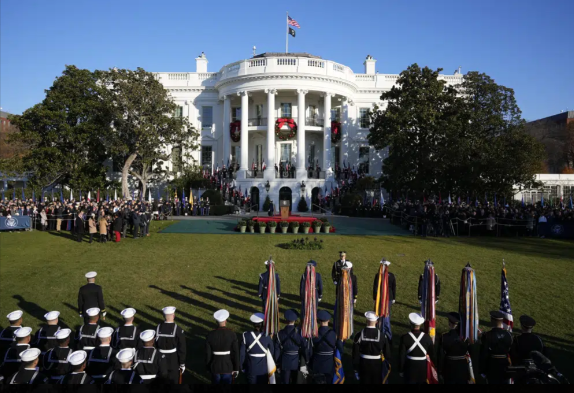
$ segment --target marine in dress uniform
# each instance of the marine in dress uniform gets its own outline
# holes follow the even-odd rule
[[[307,277],[307,269],[306,269],[301,278],[300,285],[301,311],[301,315],[304,316],[306,311],[305,310],[305,285]],[[323,290],[323,286],[322,277],[320,273],[316,272],[315,275],[316,275],[315,286],[316,292],[315,296],[317,305],[322,300]],[[307,265],[311,265],[316,268],[318,262],[312,260],[307,263]]]
[[[9,321],[10,326],[7,327],[0,332],[0,356],[3,357],[14,341],[14,332],[19,329],[22,325],[22,320],[23,312],[19,310],[7,314],[7,318]]]
[[[137,348],[140,346],[139,337],[139,332],[137,327],[133,325],[134,317],[136,313],[136,310],[132,308],[128,308],[120,312],[125,321],[124,325],[117,328],[116,329],[113,336],[113,347],[119,350],[127,348]]]
[[[392,306],[395,302],[396,294],[396,279],[393,273],[392,274],[389,270],[388,275],[389,301],[389,317],[381,317],[380,326],[381,330],[387,337],[390,342],[392,342],[392,331],[391,324]],[[373,289],[373,299],[376,303],[379,286],[378,282],[379,278],[378,271],[374,278]],[[384,259],[379,262],[383,264],[389,269],[391,262]]]
[[[165,355],[160,353],[158,349],[154,347],[155,341],[155,330],[145,330],[140,334],[139,338],[143,345],[143,346],[136,350],[134,361],[135,363],[133,368],[142,379],[144,384],[148,384],[152,383],[154,379],[158,378],[163,381],[167,376],[167,364]]]
[[[280,375],[280,382],[283,384],[296,384],[298,373],[301,367],[305,367],[303,371],[306,371],[306,365],[309,361],[309,346],[307,340],[302,337],[300,329],[295,326],[295,322],[298,318],[296,310],[286,310],[284,317],[288,324],[283,329],[279,331],[275,338],[275,360],[277,368],[281,370]],[[300,360],[302,355],[305,363],[301,364]]]
[[[262,303],[263,313],[265,312],[265,308],[267,303],[267,299],[269,279],[269,264],[268,266],[269,261],[264,262],[267,267],[267,271],[259,275],[258,296],[262,299]],[[276,288],[277,296],[279,299],[281,294],[280,285],[280,281],[278,273],[275,273]]]
[[[106,314],[102,288],[99,285],[95,284],[95,280],[97,273],[92,271],[85,274],[88,283],[80,288],[78,296],[78,311],[81,317],[84,317],[84,322],[87,323],[86,310],[92,308],[98,308],[102,313],[104,320]]]
[[[205,347],[206,366],[212,376],[212,384],[216,384],[227,385],[232,383],[234,378],[238,375],[240,368],[240,356],[238,339],[235,333],[226,327],[226,322],[229,317],[229,312],[226,310],[220,310],[214,313],[214,318],[218,324],[218,328],[212,331],[207,335]]]
[[[511,363],[509,356],[513,341],[512,334],[503,328],[503,321],[504,315],[499,311],[492,311],[490,314],[493,327],[490,331],[483,334],[481,338],[480,364],[480,368],[483,378],[487,378],[487,383],[492,384],[510,384],[510,379],[506,376],[507,368]]]
[[[427,384],[427,354],[434,363],[434,351],[432,339],[428,335],[421,331],[421,327],[424,323],[424,319],[420,314],[412,313],[408,315],[411,325],[411,331],[401,337],[399,349],[399,370],[400,376],[404,378],[405,383],[410,384]]]
[[[76,348],[84,350],[88,352],[88,353],[96,347],[97,343],[97,332],[100,328],[99,321],[100,308],[91,308],[85,311],[88,318],[88,323],[81,326],[78,330],[76,334]]]
[[[62,329],[55,333],[55,337],[57,344],[57,346],[48,350],[44,355],[42,361],[43,370],[49,378],[51,383],[58,383],[64,376],[70,372],[71,367],[68,361],[68,357],[72,353],[72,349],[69,347],[71,331],[70,329]]]
[[[546,348],[541,338],[537,335],[532,333],[534,327],[537,322],[531,317],[523,314],[520,318],[520,322],[522,329],[521,335],[515,337],[511,349],[511,356],[512,364],[516,366],[521,365],[526,365],[532,362],[531,351],[537,351],[546,356]]]
[[[268,384],[268,371],[266,355],[268,350],[273,357],[274,353],[274,348],[273,343],[270,337],[266,336],[262,333],[262,327],[264,320],[264,315],[260,313],[251,315],[250,320],[253,324],[253,331],[243,332],[240,350],[240,363],[245,371],[247,378],[249,384]]]
[[[85,371],[87,363],[87,353],[82,350],[71,352],[68,361],[71,368],[71,372],[63,377],[59,382],[59,384],[70,385],[70,384],[77,385],[85,385],[94,384],[95,382],[92,377],[88,375]]]
[[[6,379],[8,384],[44,384],[48,383],[48,379],[44,374],[40,373],[38,366],[39,361],[39,357],[41,353],[39,349],[35,348],[31,348],[24,351],[20,354],[22,362],[20,369],[10,377]]]
[[[60,329],[60,327],[58,324],[58,318],[60,314],[58,311],[52,311],[45,314],[44,317],[47,321],[47,325],[43,326],[37,331],[33,340],[32,341],[32,346],[40,349],[43,356],[48,350],[57,347],[57,341],[55,335]]]
[[[183,376],[185,370],[186,352],[186,343],[184,331],[174,322],[176,307],[166,307],[162,309],[164,315],[165,321],[159,324],[156,329],[156,346],[161,354],[165,355],[167,363],[168,374],[167,377],[170,382],[176,384],[179,382],[180,372]]]
[[[355,335],[354,339],[352,355],[355,375],[361,384],[382,384],[386,382],[387,376],[383,376],[383,361],[386,360],[390,361],[391,356],[389,343],[385,335],[377,328],[378,316],[373,312],[369,312],[364,313],[368,324],[365,328]]]
[[[469,345],[467,340],[461,339],[460,335],[459,326],[460,318],[459,314],[455,312],[448,313],[449,331],[442,334],[437,337],[437,354],[438,360],[437,371],[443,378],[444,384],[468,384],[471,379],[469,371],[469,365],[466,356],[469,350]]]
[[[16,342],[12,342],[12,345],[6,352],[3,358],[3,361],[0,367],[0,374],[4,377],[5,381],[19,369],[22,361],[20,355],[22,353],[30,348],[31,335],[32,329],[29,327],[22,327],[14,332]]]
[[[342,354],[343,346],[341,341],[337,340],[335,331],[329,327],[329,322],[332,316],[326,311],[320,310],[317,316],[320,326],[318,330],[318,336],[312,339],[313,349],[310,363],[310,367],[314,374],[314,379],[316,383],[328,384],[332,384],[335,367],[334,355],[337,348]]]
[[[118,352],[116,356],[117,359],[121,365],[121,368],[118,370],[113,370],[105,384],[118,384],[122,385],[127,384],[140,384],[144,382],[141,378],[133,368],[133,360],[135,356],[135,350],[131,348],[127,348]]]
[[[103,327],[97,331],[97,336],[100,343],[96,348],[89,352],[87,363],[87,373],[92,376],[96,383],[102,384],[106,382],[112,371],[119,368],[119,363],[117,362],[116,355],[118,351],[111,346],[111,340],[114,330],[110,327]]]

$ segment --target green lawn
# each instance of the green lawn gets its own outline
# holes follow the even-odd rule
[[[293,239],[295,235],[239,235],[161,234],[156,232],[170,223],[154,223],[151,237],[138,240],[128,239],[118,244],[77,244],[66,234],[35,232],[0,234],[0,314],[2,327],[8,321],[3,317],[17,308],[25,311],[24,324],[37,329],[46,310],[60,310],[63,323],[75,329],[80,322],[76,309],[77,289],[85,283],[84,274],[92,269],[98,272],[98,283],[103,286],[108,313],[106,322],[116,326],[121,322],[120,311],[129,305],[137,309],[136,322],[144,328],[154,326],[162,319],[161,308],[169,305],[178,307],[176,318],[188,335],[187,382],[208,382],[208,377],[203,362],[203,340],[206,332],[214,327],[213,312],[223,307],[231,312],[230,327],[239,333],[249,328],[248,316],[262,307],[257,295],[258,274],[264,271],[263,261],[272,255],[282,282],[281,309],[299,308],[299,281],[307,260],[315,259],[325,284],[322,306],[332,312],[334,301],[334,286],[330,280],[331,267],[340,250],[346,250],[349,260],[353,262],[359,285],[355,332],[364,326],[363,313],[372,309],[372,283],[382,256],[392,261],[391,270],[397,277],[397,302],[393,309],[394,359],[396,365],[398,337],[408,329],[408,313],[419,310],[416,291],[424,260],[431,257],[442,282],[442,295],[437,307],[439,333],[446,328],[445,313],[457,310],[461,268],[470,261],[477,273],[481,328],[488,328],[488,311],[498,309],[500,298],[500,270],[503,257],[507,263],[510,298],[514,315],[530,314],[538,323],[535,330],[552,350],[550,356],[559,369],[573,380],[574,336],[570,322],[574,300],[572,263],[574,259],[573,242],[533,239],[463,238],[439,239],[431,238],[321,235],[326,247],[321,251],[294,251],[277,248],[277,244]],[[344,362],[351,383],[350,346],[348,342]],[[398,381],[396,371],[391,381]]]

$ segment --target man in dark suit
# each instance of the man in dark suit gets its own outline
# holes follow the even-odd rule
[[[75,224],[77,239],[78,242],[82,242],[82,240],[84,233],[84,212],[82,209],[78,215],[75,220]]]
[[[214,313],[214,318],[218,324],[218,328],[212,331],[207,335],[205,348],[206,366],[212,375],[212,384],[228,385],[232,383],[233,379],[237,377],[240,368],[239,345],[236,334],[231,330],[226,327],[226,321],[229,317],[229,312],[226,310],[220,310]]]
[[[96,272],[89,272],[85,275],[88,283],[80,288],[78,296],[78,311],[83,318],[85,318],[85,323],[88,323],[88,320],[86,310],[96,307],[100,309],[104,320],[106,314],[102,288],[95,283]]]
[[[137,240],[140,227],[140,216],[138,211],[136,210],[135,209],[132,213],[133,229],[133,236],[135,240],[136,238]]]

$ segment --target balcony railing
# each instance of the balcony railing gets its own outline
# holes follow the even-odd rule
[[[294,171],[290,171],[284,170],[282,171],[276,171],[275,176],[276,179],[295,179],[296,177],[296,172]]]
[[[248,121],[248,126],[267,126],[267,118],[249,118]]]
[[[312,117],[306,119],[306,125],[308,126],[323,127],[324,125],[324,119],[320,118]]]
[[[263,179],[264,173],[264,171],[259,170],[255,171],[251,170],[247,170],[246,172],[246,176],[247,178],[256,179]]]
[[[310,179],[325,179],[325,171],[308,170],[307,177]]]

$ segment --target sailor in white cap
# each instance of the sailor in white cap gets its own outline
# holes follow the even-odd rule
[[[133,368],[142,379],[144,384],[150,384],[154,379],[158,379],[160,381],[164,381],[167,376],[167,363],[165,355],[160,353],[154,345],[155,343],[155,330],[145,330],[139,335],[139,339],[142,345],[136,352],[134,360],[135,364]]]
[[[139,339],[139,331],[137,327],[133,324],[136,311],[134,308],[127,308],[122,311],[121,314],[124,319],[124,325],[117,328],[114,333],[113,340],[113,347],[119,350],[126,348],[136,348],[140,346]]]
[[[10,326],[7,327],[0,332],[0,357],[3,357],[5,353],[14,341],[14,332],[22,326],[22,320],[23,312],[19,310],[14,311],[7,315],[7,317]]]
[[[111,347],[112,334],[115,332],[112,327],[102,327],[97,331],[97,335],[99,343],[100,344],[89,353],[86,372],[93,377],[96,383],[104,383],[113,369],[120,368],[116,358],[117,350]]]
[[[38,364],[39,362],[40,350],[36,348],[32,348],[24,351],[20,354],[21,360],[21,365],[18,371],[6,380],[9,384],[44,384],[48,383],[48,378],[43,374],[39,372]]]
[[[63,378],[66,374],[70,372],[70,366],[67,359],[72,352],[72,350],[69,346],[71,333],[71,329],[61,329],[55,333],[55,337],[57,346],[48,350],[43,356],[42,361],[43,370],[49,377],[52,382],[57,382]]]
[[[385,365],[384,361],[387,360],[387,367],[389,364],[391,355],[389,342],[385,335],[377,328],[377,323],[379,318],[374,312],[370,311],[365,313],[367,326],[354,337],[352,356],[356,379],[362,384],[381,384],[386,383],[390,369],[383,370]]]
[[[258,292],[258,296],[262,299],[262,308],[264,313],[267,302],[267,298],[269,282],[269,273],[270,265],[275,263],[270,256],[269,260],[265,261],[264,263],[267,267],[266,271],[259,276]],[[281,293],[280,284],[280,279],[278,273],[275,273],[275,282],[276,286],[275,289],[277,294],[277,298],[280,298]]]
[[[268,372],[266,354],[268,350],[273,357],[274,351],[274,346],[270,336],[265,336],[262,332],[262,328],[264,320],[264,315],[260,313],[256,313],[249,318],[253,325],[253,331],[243,332],[240,350],[240,364],[245,366],[245,371],[247,378],[248,384],[268,384]]]
[[[68,364],[69,362],[72,371],[59,381],[59,384],[63,384],[67,385],[71,384],[75,385],[86,384],[94,384],[95,382],[92,377],[88,375],[85,371],[87,364],[87,358],[88,356],[86,352],[81,350],[71,353],[68,359]]]
[[[135,349],[129,348],[121,350],[117,353],[116,357],[120,364],[121,364],[121,368],[118,370],[113,370],[110,374],[106,384],[140,384],[144,382],[139,376],[136,371],[132,369],[133,364],[133,360],[135,356]]]
[[[181,383],[182,377],[185,370],[186,354],[186,341],[184,331],[175,322],[175,314],[176,308],[171,306],[162,308],[164,316],[164,321],[157,326],[156,331],[156,346],[160,352],[165,355],[167,363],[168,371],[167,377],[170,382],[176,384]]]
[[[94,349],[97,344],[97,332],[100,328],[99,321],[100,309],[96,307],[85,310],[88,322],[81,326],[78,330],[76,334],[76,348],[84,350],[88,352]]]
[[[16,342],[5,352],[2,365],[0,367],[0,375],[4,376],[6,379],[16,372],[20,367],[21,361],[20,354],[30,348],[31,336],[32,329],[29,327],[19,327],[14,334]]]
[[[218,326],[215,330],[213,330],[207,335],[205,348],[206,360],[206,367],[210,370],[212,377],[212,384],[232,384],[234,377],[237,377],[240,369],[239,354],[239,344],[236,334],[231,330],[226,327],[226,322],[230,315],[227,310],[218,310],[213,316]]]
[[[55,335],[60,329],[60,326],[58,325],[60,312],[56,311],[52,311],[45,314],[44,317],[47,324],[43,326],[37,331],[33,340],[32,341],[32,346],[40,349],[43,356],[48,350],[57,346],[57,343]]]
[[[387,283],[386,287],[388,292],[388,316],[386,317],[381,316],[381,322],[379,326],[388,339],[391,344],[392,342],[392,330],[391,326],[392,306],[395,302],[396,292],[396,279],[394,274],[389,271],[391,263],[384,258],[380,262],[388,272],[387,279]],[[379,292],[381,286],[384,279],[384,277],[380,277],[382,272],[379,268],[374,278],[373,289],[373,300],[377,302],[377,296],[383,296]]]
[[[80,288],[78,296],[78,311],[80,316],[84,318],[84,323],[87,323],[86,311],[91,308],[98,308],[102,313],[102,319],[105,320],[106,313],[102,287],[94,283],[97,273],[92,271],[85,274],[88,283]]]
[[[411,327],[411,331],[401,337],[399,349],[399,375],[404,378],[405,383],[410,384],[427,384],[427,354],[435,364],[434,353],[434,347],[432,339],[428,335],[421,331],[421,327],[424,323],[424,319],[419,313],[411,313],[409,316]]]

